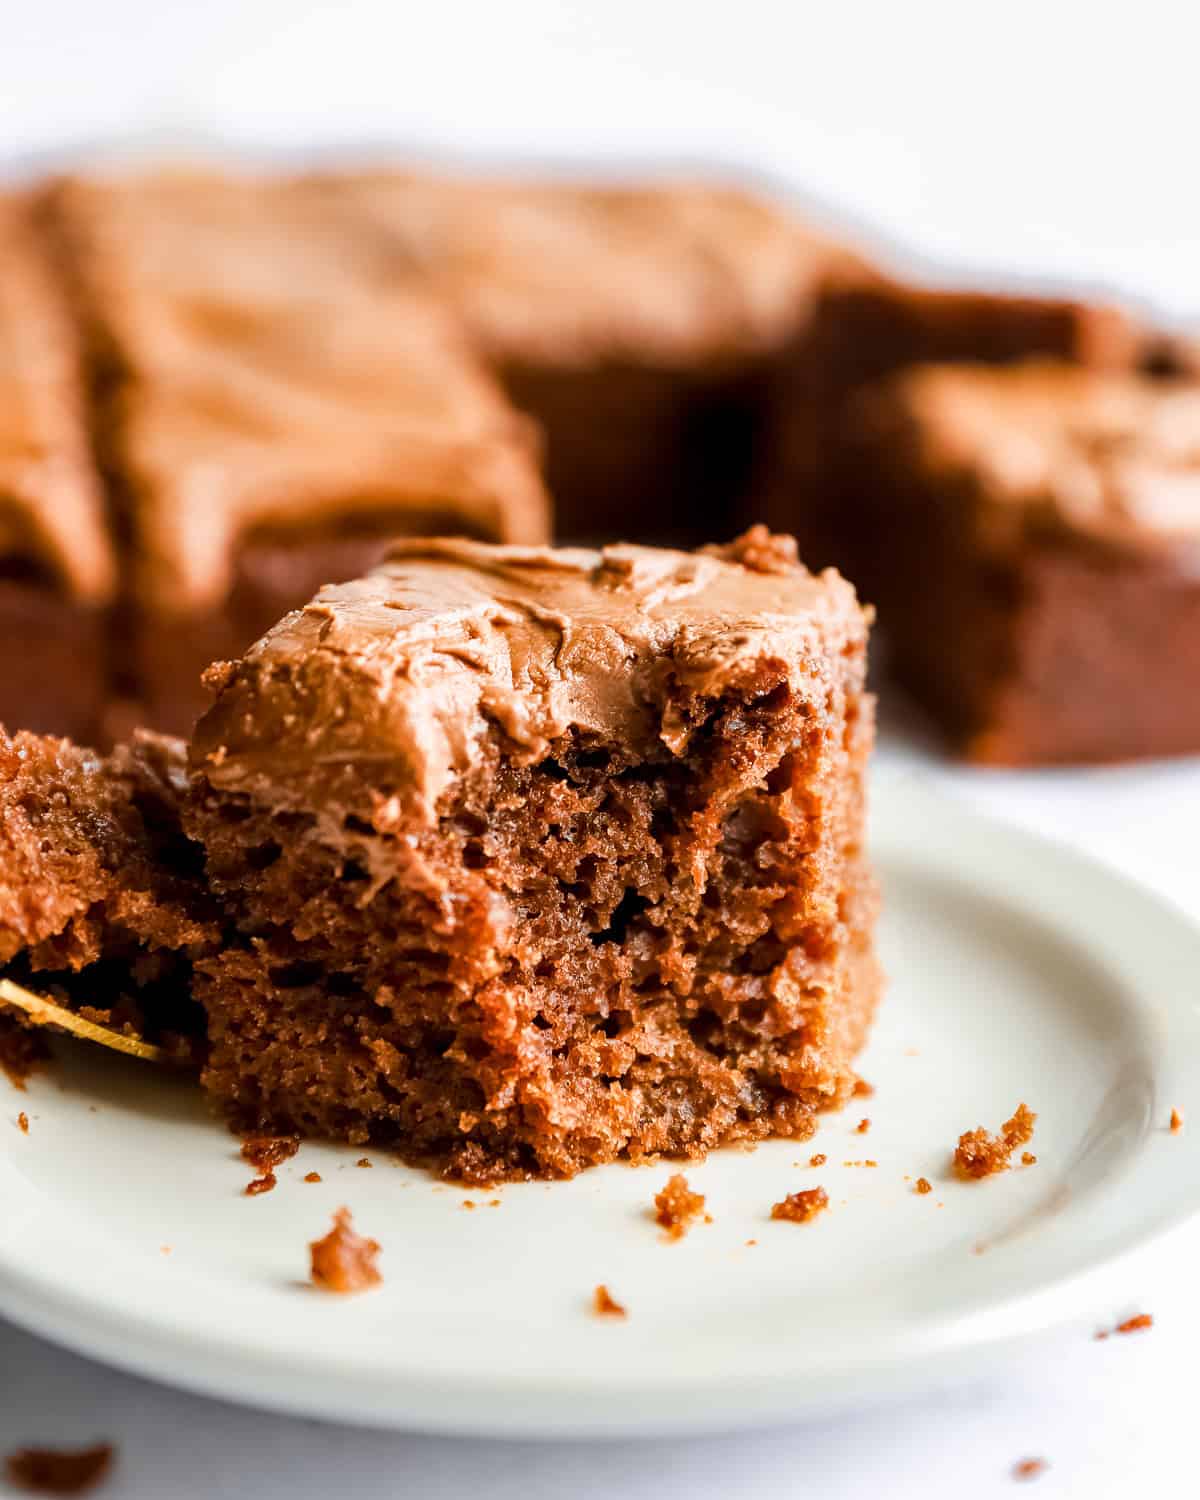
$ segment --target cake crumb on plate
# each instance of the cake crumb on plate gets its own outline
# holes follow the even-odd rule
[[[819,1186],[790,1194],[781,1201],[772,1206],[770,1217],[774,1220],[780,1220],[797,1223],[808,1222],[828,1207],[828,1196],[825,1190]]]
[[[953,1160],[956,1174],[965,1180],[977,1180],[1008,1170],[1012,1153],[1031,1140],[1037,1116],[1022,1102],[1010,1119],[1004,1123],[999,1133],[994,1135],[981,1127],[965,1132],[960,1136]]]
[[[687,1234],[693,1223],[704,1211],[706,1197],[691,1190],[686,1176],[677,1173],[671,1176],[655,1198],[655,1220],[665,1231],[664,1237],[671,1240],[680,1240]]]
[[[333,1227],[326,1236],[310,1243],[312,1284],[328,1291],[341,1294],[355,1293],[379,1284],[383,1278],[374,1262],[381,1248],[377,1241],[360,1235],[353,1229],[351,1212],[345,1206],[335,1212]]]
[[[606,1285],[600,1284],[595,1287],[593,1298],[593,1310],[596,1316],[623,1319],[628,1316],[627,1309],[613,1298]]]

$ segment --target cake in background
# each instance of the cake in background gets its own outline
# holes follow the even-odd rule
[[[517,406],[538,421],[545,439],[545,473],[555,506],[559,540],[644,540],[691,544],[749,523],[744,502],[764,433],[767,397],[782,350],[805,336],[819,287],[836,265],[848,278],[866,269],[851,248],[801,222],[782,205],[734,187],[696,180],[610,186],[380,170],[324,174],[311,185],[362,226],[378,232],[397,265],[420,273],[456,315]]]
[[[383,273],[368,247],[286,182],[189,172],[59,182],[46,195],[42,214],[86,332],[98,449],[124,560],[125,592],[117,623],[114,686],[135,721],[185,733],[206,701],[199,677],[210,661],[237,655],[285,611],[304,602],[321,583],[363,572],[393,535],[449,532],[502,541],[543,541],[550,531],[533,430],[513,412],[436,297],[412,278]]]
[[[1155,704],[1152,730],[1056,736],[1048,713],[1041,733],[988,734],[994,710],[953,685],[962,670],[998,683],[995,632],[1038,611],[1029,570],[1006,571],[999,614],[959,541],[973,522],[949,497],[921,513],[929,544],[914,557],[912,536],[897,541],[893,498],[911,476],[895,473],[862,417],[880,383],[923,364],[1012,366],[1048,359],[1093,375],[1126,373],[1148,397],[1131,405],[1123,445],[1137,444],[1142,420],[1160,468],[1158,394],[1196,389],[1196,351],[1125,308],[1073,299],[916,288],[772,202],[721,182],[665,181],[617,186],[354,167],[288,176],[171,170],[67,178],[4,201],[0,233],[0,344],[7,413],[0,429],[0,616],[18,647],[0,659],[0,722],[110,743],[138,723],[186,733],[206,701],[199,675],[211,660],[231,657],[320,585],[362,574],[391,537],[447,533],[500,542],[687,539],[734,532],[761,518],[796,537],[810,566],[835,565],[881,608],[881,635],[895,639],[900,670],[959,750],[1035,763],[1200,750],[1193,719],[1182,699]],[[1122,572],[1120,644],[1107,633],[1100,590],[1080,586],[1073,606],[1092,689],[1112,693],[1157,659],[1154,632],[1168,625],[1189,652],[1186,570],[1171,581],[1167,615]],[[1180,561],[1200,527],[1175,495],[1169,556]],[[936,600],[961,599],[952,637],[927,628]]]
[[[62,294],[41,251],[28,200],[15,195],[0,200],[0,722],[92,739],[104,707],[108,685],[107,615],[117,587],[117,570],[100,484],[91,458],[79,339]]]
[[[890,673],[934,713],[958,749],[974,760],[1011,765],[1105,761],[1196,752],[1200,739],[1200,386],[1156,378],[1135,370],[1104,370],[1050,360],[1001,368],[968,364],[918,367],[862,394],[854,409],[846,456],[860,529],[871,538],[873,595],[890,630]]]

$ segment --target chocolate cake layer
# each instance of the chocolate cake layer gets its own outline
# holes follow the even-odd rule
[[[457,314],[518,405],[535,417],[546,435],[546,473],[557,505],[557,535],[574,540],[631,536],[694,541],[732,524],[752,471],[768,379],[780,350],[806,322],[817,282],[831,264],[853,259],[845,248],[801,225],[783,208],[743,191],[718,185],[671,181],[634,187],[487,179],[378,171],[330,175],[314,184],[361,222],[381,230],[401,266],[417,269]]]
[[[635,547],[555,551],[436,540],[398,544],[386,564],[359,582],[327,589],[211,680],[219,695],[193,740],[194,791],[186,826],[206,847],[208,881],[237,928],[237,940],[198,964],[211,1041],[205,1084],[241,1124],[379,1141],[466,1178],[566,1174],[615,1156],[697,1152],[729,1139],[812,1132],[814,1110],[843,1102],[880,986],[871,939],[875,901],[863,845],[864,767],[871,739],[870,701],[862,694],[867,625],[849,586],[832,574],[814,578],[796,563],[794,545],[759,530],[732,547],[694,555]]]
[[[0,722],[88,738],[95,732],[107,682],[106,612],[115,590],[115,567],[98,480],[90,456],[78,340],[40,244],[29,202],[21,196],[0,196]]]
[[[1109,760],[1200,751],[1200,703],[1194,688],[1200,668],[1200,386],[1165,382],[1135,373],[1103,373],[1056,362],[1032,362],[1003,369],[972,366],[923,366],[864,396],[854,412],[860,438],[854,450],[861,525],[875,552],[864,560],[898,678],[914,690],[968,756],[1008,764]]]
[[[508,405],[446,311],[412,279],[384,273],[367,248],[286,182],[193,173],[61,182],[45,209],[89,332],[103,461],[117,503],[129,577],[126,637],[129,688],[150,723],[184,729],[203,701],[198,674],[217,655],[234,655],[320,583],[358,572],[386,536],[448,530],[496,540],[542,541],[550,524],[532,431]]]

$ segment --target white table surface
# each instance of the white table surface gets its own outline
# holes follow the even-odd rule
[[[1013,1365],[942,1392],[828,1423],[698,1440],[563,1444],[476,1442],[354,1430],[244,1410],[176,1392],[99,1367],[0,1323],[0,1453],[24,1444],[81,1445],[102,1437],[118,1445],[120,1465],[104,1492],[112,1500],[199,1500],[251,1496],[259,1500],[485,1499],[547,1495],[632,1500],[782,1497],[819,1492],[824,1500],[919,1496],[924,1500],[1012,1495],[1014,1464],[1026,1457],[1044,1458],[1050,1466],[1035,1482],[1038,1496],[1195,1495],[1194,1371],[1200,1336],[1200,1222],[1134,1262],[1120,1300],[1097,1314],[1113,1322],[1145,1310],[1155,1317],[1152,1330],[1097,1343],[1083,1327],[1052,1335]],[[977,773],[946,767],[907,739],[889,739],[880,754],[879,775],[915,771],[993,813],[1051,833],[1137,875],[1200,917],[1200,762],[1065,773]]]

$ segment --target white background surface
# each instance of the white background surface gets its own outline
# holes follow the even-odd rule
[[[271,151],[363,142],[542,157],[719,159],[780,175],[837,218],[860,224],[968,277],[1092,281],[1128,290],[1183,318],[1200,317],[1200,195],[1195,189],[1197,27],[1181,4],[870,5],[636,0],[405,4],[137,0],[0,0],[0,159],[16,164],[94,143],[223,141]],[[1112,1319],[1149,1309],[1153,1331],[1100,1344],[1079,1336],[1053,1341],[1017,1372],[828,1426],[695,1442],[536,1447],[369,1434],[267,1417],[174,1394],[91,1366],[0,1325],[0,1447],[114,1438],[123,1450],[113,1500],[240,1496],[295,1500],[549,1496],[694,1496],[951,1497],[1013,1494],[1012,1464],[1029,1455],[1051,1462],[1032,1492],[1040,1496],[1195,1495],[1194,1351],[1200,1338],[1200,1229],[1142,1261]],[[954,792],[1089,849],[1156,886],[1200,917],[1200,766],[1027,776],[932,771]]]

